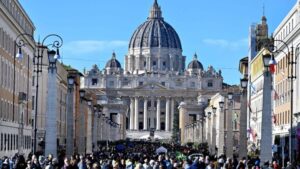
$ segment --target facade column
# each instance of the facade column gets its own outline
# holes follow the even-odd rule
[[[135,106],[134,121],[134,129],[137,130],[139,129],[139,120],[138,122],[139,116],[139,111],[138,110],[139,106],[138,108],[139,102],[139,101],[138,97],[135,97]]]
[[[172,130],[173,129],[174,117],[175,112],[174,109],[175,107],[174,98],[171,98],[170,102],[171,100],[171,108],[170,117],[171,115],[170,122],[170,126],[171,124],[170,128]]]
[[[156,130],[160,130],[161,129],[160,120],[161,113],[160,106],[160,98],[158,98],[157,101],[157,115],[156,120],[157,118]]]
[[[181,143],[185,143],[185,142],[187,138],[187,129],[185,125],[186,125],[186,112],[187,112],[185,107],[185,103],[183,101],[181,104],[180,102],[179,111],[179,121],[180,137],[180,141]]]
[[[147,110],[148,110],[147,104],[148,102],[147,98],[144,98],[144,122],[143,125],[144,123],[143,128],[145,130],[149,129],[148,128],[148,114]]]
[[[134,129],[134,98],[130,98],[130,120],[129,118],[130,122],[130,126],[129,129],[132,130]]]
[[[166,114],[165,118],[166,116],[165,123],[166,121],[165,125],[165,129],[166,131],[170,131],[170,98],[166,98]]]

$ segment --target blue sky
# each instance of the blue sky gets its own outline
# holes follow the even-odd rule
[[[123,65],[124,61],[124,56],[127,52],[130,38],[136,28],[145,21],[149,14],[149,10],[153,3],[153,0],[56,0],[19,0],[35,25],[36,29],[35,35],[36,39],[42,38],[51,33],[55,33],[61,35],[64,40],[61,54],[62,56],[62,62],[76,68],[81,71],[85,68],[88,70],[96,63],[102,69],[109,58],[114,50],[118,59]],[[180,37],[183,49],[183,53],[187,58],[186,65],[191,61],[194,54],[196,52],[200,61],[204,65],[205,69],[210,65],[223,72],[224,82],[231,84],[238,84],[240,77],[238,70],[238,63],[241,58],[247,56],[248,50],[248,38],[249,26],[253,23],[259,23],[263,13],[263,3],[265,7],[265,14],[268,20],[269,28],[269,33],[272,33],[296,2],[296,0],[157,0],[162,9],[164,19],[175,28]]]

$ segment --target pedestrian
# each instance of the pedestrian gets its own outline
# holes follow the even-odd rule
[[[245,165],[243,161],[244,160],[240,160],[236,168],[237,169],[245,169]]]
[[[2,169],[10,169],[9,163],[9,159],[6,157],[4,157],[4,161],[2,165]]]
[[[23,155],[18,155],[16,161],[15,169],[26,169],[27,166],[26,163],[25,159]]]
[[[292,169],[292,166],[290,162],[288,160],[287,165],[285,169]]]
[[[29,160],[27,160],[26,165],[27,163],[26,169],[31,169],[31,161]]]
[[[42,167],[40,165],[38,160],[36,159],[38,158],[34,158],[33,161],[33,163],[31,165],[31,169],[42,169]]]
[[[64,160],[64,164],[62,168],[63,169],[70,169],[70,162],[68,158],[66,157]]]
[[[277,161],[273,161],[273,168],[276,169],[280,169],[279,165],[278,165]]]
[[[83,155],[80,155],[79,157],[78,168],[81,169],[87,169],[87,166],[84,158]],[[92,162],[91,162],[92,164],[94,163]]]

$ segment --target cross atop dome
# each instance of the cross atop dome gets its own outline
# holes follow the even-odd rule
[[[193,60],[197,60],[197,53],[195,52],[193,59]]]
[[[149,15],[148,19],[163,19],[162,16],[162,12],[160,7],[157,2],[157,0],[154,0],[154,3],[150,11],[150,15]]]

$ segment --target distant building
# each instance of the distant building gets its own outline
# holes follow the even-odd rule
[[[126,137],[134,139],[147,139],[151,136],[149,130],[154,131],[154,138],[163,139],[171,139],[173,129],[178,135],[178,121],[175,125],[173,120],[179,118],[177,107],[183,102],[198,108],[198,98],[202,98],[207,103],[210,97],[222,89],[222,84],[223,80],[221,71],[217,71],[210,65],[206,71],[198,59],[196,54],[191,62],[185,68],[186,57],[182,55],[182,48],[180,39],[174,28],[163,19],[161,9],[156,0],[151,8],[149,16],[146,21],[137,28],[130,39],[128,53],[125,57],[125,68],[123,69],[114,52],[110,61],[108,61],[105,67],[102,71],[96,66],[84,73],[82,88],[93,90],[96,94],[99,90],[105,93],[108,101],[112,101],[120,98],[127,107],[127,111],[122,115],[125,119],[122,125],[126,130]],[[122,114],[116,114],[116,111],[112,109],[106,109],[106,115],[117,119]],[[198,119],[203,112],[198,111],[193,116]]]
[[[19,34],[26,33],[30,35],[33,35],[35,28],[29,17],[23,9],[18,0],[2,0],[0,3],[0,136],[0,152],[1,156],[12,156],[17,152],[27,154],[31,151],[32,143],[32,129],[31,125],[32,120],[31,116],[33,104],[31,89],[32,89],[32,75],[33,77],[32,68],[33,50],[35,43],[30,37],[21,38],[27,45],[22,48],[23,57],[22,60],[14,59],[18,49],[15,42],[16,39]],[[24,99],[22,103],[20,99]]]
[[[248,144],[248,152],[257,152],[260,146],[261,130],[262,96],[263,81],[264,81],[263,77],[263,73],[264,67],[262,60],[262,51],[268,49],[272,48],[273,41],[272,37],[269,37],[268,33],[268,29],[267,18],[264,16],[261,17],[261,23],[257,24],[252,24],[250,28],[249,39],[249,50],[248,61],[249,69],[247,72],[246,76],[248,76],[248,94],[247,98],[248,102],[247,120]]]
[[[277,27],[273,33],[275,49],[279,51],[275,55],[275,59],[277,62],[276,71],[274,75],[274,89],[276,92],[274,99],[274,119],[275,124],[273,129],[274,143],[277,147],[277,151],[278,155],[285,159],[285,163],[287,162],[286,158],[288,157],[289,149],[289,137],[291,121],[291,113],[292,113],[293,121],[293,135],[297,134],[295,138],[294,136],[293,145],[294,157],[300,158],[299,154],[300,150],[299,145],[300,139],[300,115],[300,74],[299,76],[300,68],[299,52],[300,40],[300,17],[299,19],[300,11],[300,1],[298,0],[289,12]],[[292,54],[295,62],[294,67],[293,76],[295,76],[292,82],[290,78],[288,78],[292,76],[290,68],[292,64],[291,58]],[[291,97],[293,97],[293,109],[293,113],[291,110]],[[293,85],[293,96],[291,94],[291,85]],[[282,43],[281,41],[285,42],[286,44]]]

